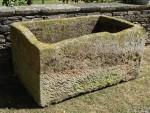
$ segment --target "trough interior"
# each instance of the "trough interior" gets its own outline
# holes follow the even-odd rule
[[[133,27],[133,25],[122,22],[114,19],[101,16],[97,16],[97,17],[74,18],[66,19],[62,19],[38,21],[28,22],[24,23],[24,26],[28,28],[35,36],[39,41],[46,43],[55,43],[66,39],[75,38],[85,35],[92,34],[92,33],[105,32],[116,33],[129,28]]]

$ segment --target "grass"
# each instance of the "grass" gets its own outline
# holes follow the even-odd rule
[[[45,2],[45,4],[53,4],[62,3],[62,1],[56,0],[44,0]],[[33,4],[42,4],[42,0],[33,0]],[[0,0],[0,6],[2,6],[2,1],[4,0]]]
[[[150,111],[150,65],[150,46],[146,46],[145,49],[144,59],[142,63],[140,78],[127,82],[103,89],[98,91],[83,95],[80,96],[63,102],[55,105],[51,105],[48,107],[44,108],[40,108],[34,103],[32,99],[26,92],[22,86],[20,86],[20,83],[14,82],[10,84],[12,88],[8,89],[9,88],[5,88],[5,90],[0,89],[0,104],[1,110],[0,108],[0,113],[149,113]],[[4,95],[2,96],[1,92],[2,93],[3,91]],[[13,86],[14,83],[17,84]],[[8,84],[8,79],[7,82]]]
[[[62,1],[56,0],[44,0],[45,2],[45,4],[51,4],[58,3],[62,3]],[[33,0],[33,4],[42,4],[42,0]]]
[[[51,4],[58,3],[62,3],[62,0],[44,0],[45,2],[45,4]],[[108,2],[109,3],[117,1],[118,0],[97,0],[101,3],[103,1],[104,2]],[[33,0],[33,4],[42,4],[42,0]],[[80,0],[79,4],[81,2]],[[70,1],[71,1],[72,0],[70,0]]]
[[[63,3],[62,0],[44,0],[44,4],[58,4]],[[105,4],[105,2],[108,3],[122,1],[120,0],[98,0],[99,4],[100,3],[104,2]],[[33,2],[33,4],[42,4],[42,0],[32,0]],[[0,0],[0,6],[2,6],[2,1],[4,0]],[[79,3],[84,3],[80,1],[79,1]],[[68,2],[71,3],[75,3],[73,2]],[[71,1],[72,0],[70,0],[70,1]]]

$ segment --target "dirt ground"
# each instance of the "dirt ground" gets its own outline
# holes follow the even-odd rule
[[[38,107],[37,105],[29,95],[27,92],[18,80],[10,75],[0,75],[0,113],[150,113],[150,46],[146,46],[143,60],[142,65],[140,72],[140,76],[138,79],[123,83],[97,91],[82,95],[75,98],[70,99],[60,103],[58,104],[48,106],[50,107],[42,108]]]

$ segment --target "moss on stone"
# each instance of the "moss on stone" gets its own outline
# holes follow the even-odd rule
[[[51,20],[16,23],[12,24],[12,31],[11,36],[13,44],[13,59],[15,67],[15,70],[19,77],[23,82],[25,86],[40,106],[45,106],[49,103],[56,103],[79,94],[82,93],[88,92],[108,86],[119,83],[121,81],[127,81],[136,78],[138,74],[144,47],[145,37],[145,30],[141,27],[125,21],[123,20],[105,16],[89,16],[85,17],[81,17]],[[79,29],[75,26],[78,25]],[[54,29],[55,27],[60,29]]]
[[[95,16],[91,17],[87,17],[83,19],[82,18],[82,17],[67,19],[52,20],[44,21],[40,21],[25,23],[24,25],[30,29],[33,34],[37,37],[37,39],[43,42],[49,43],[53,43],[61,41],[65,39],[74,38],[80,37],[80,36],[84,35],[88,35],[93,33],[102,32],[111,32],[113,33],[121,31],[121,30],[133,27],[133,25],[126,22],[121,21],[117,21],[114,19],[103,16]],[[108,28],[112,27],[111,28],[111,29]]]

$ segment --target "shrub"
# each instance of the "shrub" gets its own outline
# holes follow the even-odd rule
[[[7,6],[12,6],[23,5],[27,4],[27,0],[3,0],[2,5]]]

